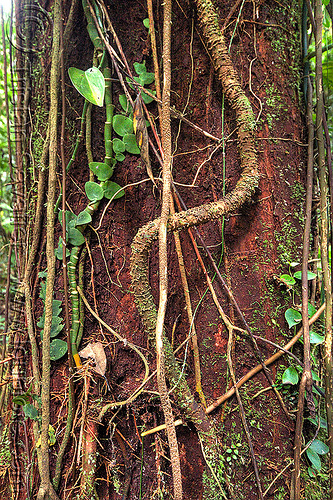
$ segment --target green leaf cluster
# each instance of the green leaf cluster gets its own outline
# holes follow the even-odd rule
[[[308,467],[308,472],[310,477],[314,477],[321,469],[322,465],[320,456],[326,455],[329,451],[329,447],[322,441],[318,439],[314,439],[306,450],[306,454],[312,466]]]
[[[32,384],[26,392],[13,397],[13,403],[22,407],[25,417],[36,421],[40,421],[40,417],[38,413],[38,409],[32,404],[32,401],[37,401],[38,406],[40,407],[40,398],[36,395],[32,393]]]
[[[60,359],[67,351],[67,342],[55,338],[63,329],[62,308],[62,301],[53,298],[52,303],[52,319],[50,336],[52,340],[50,344],[50,359],[53,361]],[[41,330],[40,334],[43,341],[43,336],[45,320],[45,303],[46,283],[42,281],[41,284],[40,298],[41,298],[44,304],[43,312],[37,323],[37,325]],[[40,273],[39,277],[45,277],[45,273]]]

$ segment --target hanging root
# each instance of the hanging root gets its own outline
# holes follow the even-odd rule
[[[198,16],[203,36],[211,56],[216,73],[231,107],[235,112],[238,130],[239,150],[241,161],[242,174],[233,191],[228,194],[221,200],[205,204],[170,216],[168,222],[168,231],[174,231],[205,223],[238,210],[244,203],[250,199],[258,185],[259,179],[255,142],[255,120],[250,103],[240,85],[226,46],[224,38],[219,28],[218,17],[212,4],[209,0],[195,0]],[[196,427],[203,447],[205,459],[212,472],[218,466],[218,455],[214,428],[201,406],[197,404],[176,361],[170,344],[164,333],[163,339],[165,354],[165,372],[179,405],[186,416]],[[154,342],[157,314],[148,279],[148,255],[153,243],[158,237],[160,219],[155,219],[139,230],[132,244],[131,269],[132,282],[136,303],[151,342]],[[225,495],[220,488],[221,494]]]

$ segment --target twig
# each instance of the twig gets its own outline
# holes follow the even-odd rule
[[[251,437],[247,422],[243,405],[238,389],[234,372],[231,354],[233,342],[233,326],[229,324],[228,328],[229,334],[227,349],[227,356],[228,364],[231,376],[234,386],[235,392],[239,406],[243,427],[246,435],[250,451],[251,458],[255,476],[260,499],[263,500],[263,495],[260,481],[258,468],[255,456]]]
[[[203,406],[206,407],[206,403],[202,388],[201,379],[200,357],[199,354],[198,341],[196,332],[195,327],[190,295],[188,286],[183,255],[181,245],[179,234],[178,232],[174,232],[174,236],[177,255],[180,273],[184,292],[186,307],[190,329],[192,343],[194,363],[195,376],[196,386],[196,391],[198,392],[200,400]],[[171,196],[171,213],[174,214],[175,212],[173,199]]]
[[[111,327],[100,318],[91,307],[88,302],[81,289],[80,286],[77,286],[77,290],[81,297],[85,305],[91,314],[96,318],[98,322],[114,335],[117,339],[123,342],[124,346],[127,346],[135,351],[143,361],[145,368],[145,374],[144,379],[142,383],[138,389],[134,392],[132,396],[125,401],[120,403],[112,403],[104,407],[100,413],[98,419],[100,420],[107,410],[112,407],[127,404],[134,400],[140,393],[144,385],[148,378],[149,374],[149,367],[146,359],[137,346],[136,346],[120,335]]]
[[[303,334],[303,327],[298,332],[285,346],[283,351],[281,350],[276,353],[269,358],[264,362],[266,366],[270,365],[278,359],[288,350],[300,339]],[[206,409],[206,413],[208,414],[215,410],[218,406],[231,397],[235,394],[235,388],[233,387]],[[236,383],[238,389],[246,382],[256,374],[262,370],[262,365],[260,364],[251,370],[243,377]],[[321,315],[324,311],[326,306],[324,303],[309,320],[309,325],[312,325]]]

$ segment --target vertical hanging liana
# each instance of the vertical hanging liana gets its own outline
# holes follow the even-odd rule
[[[42,348],[42,380],[41,399],[42,405],[41,428],[41,449],[38,458],[38,463],[41,482],[37,496],[37,500],[54,499],[58,498],[53,488],[50,480],[48,435],[50,420],[50,335],[52,320],[52,310],[53,292],[55,277],[54,223],[54,208],[56,191],[57,141],[58,88],[58,83],[60,75],[59,55],[60,47],[61,0],[55,0],[54,5],[53,35],[52,56],[50,80],[50,101],[49,124],[50,137],[49,142],[49,161],[47,205],[46,244],[47,274],[45,304],[45,318]]]
[[[170,109],[171,73],[171,0],[166,0],[164,4],[163,47],[163,82],[162,105],[161,115],[162,121],[161,125],[163,152],[164,152],[163,167],[163,183],[162,206],[159,228],[159,305],[156,323],[156,340],[157,380],[166,427],[169,445],[173,477],[174,493],[175,500],[182,500],[182,485],[179,453],[176,432],[174,423],[173,414],[168,392],[165,375],[165,366],[163,342],[163,331],[165,314],[167,301],[168,281],[167,275],[168,271],[167,254],[167,225],[170,212],[171,190],[171,177],[172,155]]]
[[[325,386],[325,395],[328,431],[328,445],[330,450],[329,465],[330,486],[329,493],[329,499],[333,500],[333,390],[333,371],[332,348],[332,295],[328,248],[328,226],[329,226],[327,205],[328,201],[327,168],[326,170],[324,139],[323,134],[323,120],[324,104],[322,70],[322,39],[323,19],[322,4],[321,0],[316,0],[315,5],[315,17],[316,25],[315,38],[316,60],[316,75],[315,79],[316,93],[316,137],[318,148],[318,161],[320,192],[320,244],[326,307],[325,316],[324,368]]]

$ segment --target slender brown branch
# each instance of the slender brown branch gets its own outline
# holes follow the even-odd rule
[[[299,340],[303,334],[303,327],[298,332],[285,346],[283,350],[280,350],[265,361],[265,365],[268,366],[277,360]],[[230,390],[229,390],[206,409],[206,413],[208,414],[215,410],[216,408],[235,394],[235,390],[233,386]],[[263,365],[259,364],[251,370],[236,383],[237,387],[239,388],[246,382],[251,378],[262,370],[262,366]],[[309,324],[310,326],[321,316],[325,309],[325,305],[324,303],[310,319]]]

